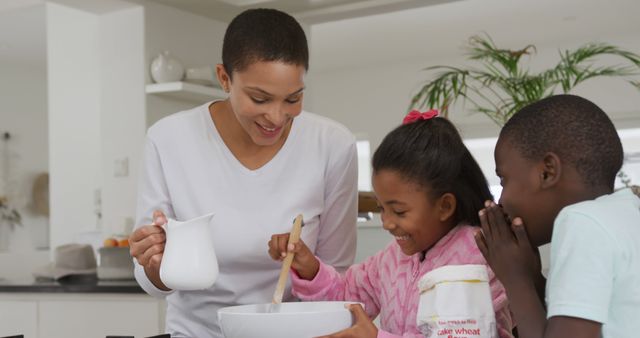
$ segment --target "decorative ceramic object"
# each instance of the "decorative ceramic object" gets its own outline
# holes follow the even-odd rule
[[[150,68],[151,76],[153,80],[157,83],[169,82],[173,82],[182,80],[184,75],[184,69],[180,62],[174,58],[170,55],[169,51],[162,51],[152,62]]]
[[[184,81],[203,85],[210,86],[217,86],[218,82],[215,74],[215,70],[213,66],[205,66],[201,67],[186,68],[185,78]]]

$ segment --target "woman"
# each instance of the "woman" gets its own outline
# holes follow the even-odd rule
[[[175,114],[161,120],[148,129],[143,171],[139,190],[137,228],[130,238],[132,255],[136,258],[136,279],[149,294],[167,297],[167,331],[174,337],[222,337],[217,321],[217,310],[222,307],[240,304],[270,302],[281,266],[270,259],[265,245],[272,234],[288,232],[296,215],[302,212],[305,222],[302,237],[318,257],[339,269],[346,269],[353,261],[355,254],[357,191],[357,162],[354,137],[346,128],[328,119],[303,111],[304,77],[308,68],[308,47],[303,30],[291,16],[273,9],[254,9],[243,12],[230,23],[224,36],[222,64],[216,67],[217,77],[229,98]],[[170,291],[158,277],[165,237],[162,227],[167,217],[185,220],[215,211],[213,237],[221,273],[212,288],[200,291]]]

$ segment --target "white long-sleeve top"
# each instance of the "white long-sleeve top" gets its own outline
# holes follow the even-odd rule
[[[156,288],[148,279],[142,267],[136,263],[135,275],[138,282],[147,293],[159,297],[167,297],[166,331],[174,337],[208,338],[222,336],[217,320],[217,309],[232,305],[270,302],[274,292],[281,264],[272,260],[268,254],[268,242],[272,234],[290,232],[294,216],[303,213],[305,225],[300,238],[325,262],[343,271],[354,262],[356,243],[357,191],[357,160],[355,138],[346,128],[329,119],[303,111],[294,121],[286,142],[272,160],[259,169],[249,170],[238,161],[224,143],[209,114],[208,104],[168,116],[151,126],[147,133],[137,204],[137,227],[151,223],[152,212],[157,209],[165,212],[166,216],[182,221],[213,212],[213,237],[220,273],[213,287],[200,291],[175,291],[165,292]],[[284,299],[291,299],[289,284]]]

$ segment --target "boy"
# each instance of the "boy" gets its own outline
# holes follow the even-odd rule
[[[612,122],[602,110],[590,101],[573,95],[556,95],[523,108],[510,119],[501,131],[495,151],[496,172],[503,188],[499,203],[487,202],[486,208],[480,211],[482,231],[476,234],[476,242],[492,269],[505,286],[520,338],[565,337],[637,337],[640,333],[640,200],[628,188],[614,192],[614,182],[623,160],[622,145]],[[550,270],[546,287],[547,309],[540,298],[543,280],[534,247],[550,242],[551,246]]]

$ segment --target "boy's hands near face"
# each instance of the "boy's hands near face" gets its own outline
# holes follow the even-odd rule
[[[522,338],[543,338],[546,324],[546,312],[537,287],[542,276],[540,270],[539,255],[536,248],[532,247],[526,232],[521,218],[515,218],[510,223],[501,208],[494,203],[489,201],[479,213],[482,230],[477,232],[475,238],[479,249],[498,278],[505,287],[515,321],[518,325],[518,332]]]
[[[355,322],[353,326],[349,328],[327,336],[317,337],[318,338],[376,338],[378,334],[378,329],[366,313],[360,304],[349,304],[348,307],[355,319]]]
[[[510,225],[501,208],[493,202],[486,202],[485,207],[479,213],[482,230],[477,232],[475,238],[479,249],[498,278],[507,289],[517,286],[522,283],[530,283],[536,285],[542,276],[538,249],[531,246],[521,218],[514,218]]]

